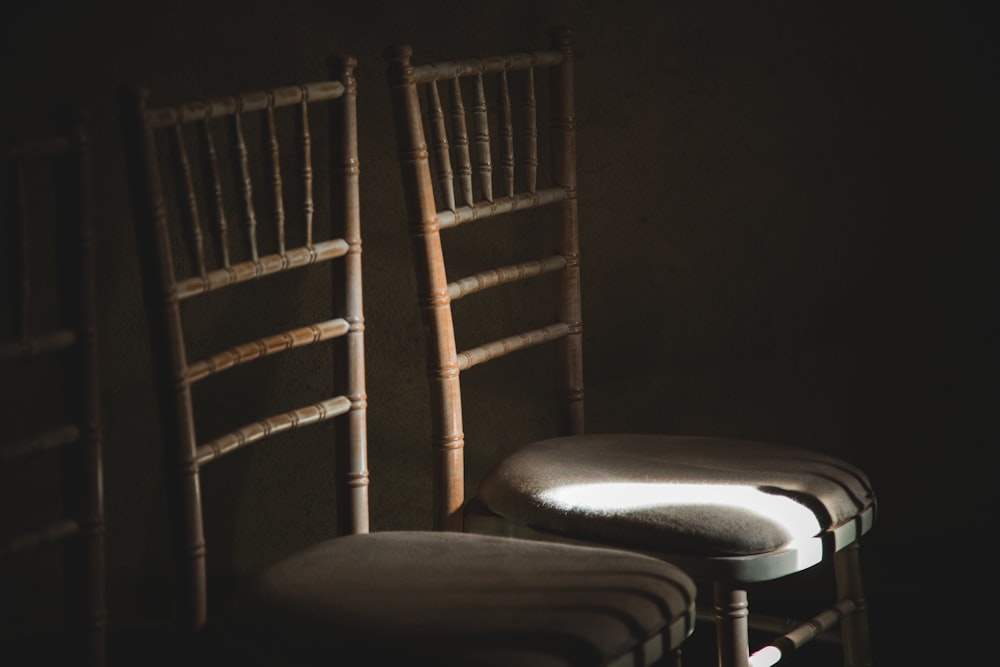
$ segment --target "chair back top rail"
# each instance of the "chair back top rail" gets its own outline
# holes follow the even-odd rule
[[[279,108],[299,104],[329,101],[337,98],[344,94],[344,85],[341,81],[328,80],[308,83],[297,86],[278,87],[229,96],[220,96],[173,106],[164,106],[146,109],[144,113],[150,128],[162,128],[174,125],[264,110],[268,108]]]
[[[411,79],[415,83],[426,83],[445,80],[457,77],[474,76],[480,74],[527,70],[537,66],[550,67],[562,63],[564,55],[561,51],[551,50],[541,50],[532,52],[514,53],[508,55],[478,58],[474,57],[441,61],[434,63],[414,66]]]

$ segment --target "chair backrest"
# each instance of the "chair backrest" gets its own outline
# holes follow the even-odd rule
[[[435,526],[460,530],[464,490],[464,438],[459,374],[476,365],[552,340],[559,346],[562,392],[562,433],[583,432],[582,332],[575,150],[573,34],[567,28],[552,29],[550,50],[414,65],[410,46],[396,47],[386,52],[410,232],[413,241],[419,295],[428,338],[428,371],[431,384],[432,434],[435,451]],[[547,274],[554,275],[554,321],[459,351],[452,305],[457,300],[494,288],[532,279]],[[469,262],[456,253],[447,257],[440,233],[462,226],[509,225],[510,233],[523,228],[495,218],[523,216],[543,207],[552,212],[554,243],[537,256],[462,276],[453,276],[459,266],[464,273]]]
[[[334,76],[328,80],[170,106],[149,107],[147,92],[139,87],[126,100],[126,138],[130,154],[140,258],[147,282],[147,305],[165,429],[166,463],[175,527],[174,561],[178,567],[181,629],[199,630],[207,619],[206,569],[200,477],[204,466],[237,450],[280,433],[334,419],[338,534],[368,531],[365,392],[355,67],[354,58],[337,59]],[[276,415],[252,414],[257,400],[225,400],[221,411],[236,419],[234,430],[204,436],[202,400],[194,385],[231,369],[264,359],[289,364],[290,350],[326,343],[333,361],[332,385],[322,398]],[[257,290],[285,287],[290,272],[319,264],[328,267],[333,286],[329,307],[317,322],[315,313],[301,314],[302,294],[296,288],[261,299]],[[237,326],[226,306],[241,303],[257,311],[252,323],[267,327],[268,334],[224,331],[242,342],[211,347],[206,337]],[[270,386],[250,386],[251,394],[269,394]],[[293,315],[279,315],[281,304],[292,304]],[[207,334],[194,325],[206,321],[211,325]],[[285,319],[295,319],[296,326],[287,329]]]
[[[3,152],[3,264],[8,282],[0,306],[0,386],[3,432],[0,436],[0,463],[5,491],[12,490],[17,498],[5,498],[5,526],[0,535],[0,564],[5,570],[34,550],[56,544],[66,545],[64,580],[67,593],[66,619],[72,640],[65,645],[72,664],[104,665],[105,661],[105,542],[95,283],[95,247],[91,206],[91,176],[88,119],[82,114],[72,119],[66,132],[40,141],[17,143]],[[48,479],[44,469],[54,469],[61,489],[51,488],[52,498],[43,496],[50,486],[36,487],[35,481]],[[0,603],[8,622],[16,619],[17,600],[7,599]],[[46,655],[47,647],[39,645],[35,657]],[[16,534],[7,531],[16,524]]]

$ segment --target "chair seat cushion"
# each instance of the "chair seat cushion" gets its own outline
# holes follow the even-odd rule
[[[481,485],[478,501],[492,512],[509,521],[550,532],[647,551],[695,555],[738,556],[765,553],[817,535],[852,520],[876,502],[871,485],[863,471],[839,459],[803,449],[768,443],[727,439],[637,434],[601,434],[548,439],[520,448],[490,472]]]
[[[263,650],[286,655],[291,647],[304,664],[358,664],[513,665],[603,665],[673,627],[686,636],[693,627],[694,583],[676,567],[654,558],[611,549],[579,547],[509,538],[431,531],[385,532],[331,538],[267,569],[253,579],[234,605],[230,631],[255,641]]]

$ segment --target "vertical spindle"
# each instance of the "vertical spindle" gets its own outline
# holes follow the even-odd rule
[[[183,199],[185,204],[181,208],[181,214],[185,231],[188,239],[192,262],[200,276],[205,276],[206,268],[203,236],[199,219],[198,211],[191,170],[183,135],[182,127],[179,123],[174,125],[170,134],[175,160],[174,164],[176,181],[183,186],[184,192]]]
[[[473,145],[476,161],[475,168],[479,178],[479,183],[482,197],[488,201],[493,201],[492,180],[492,160],[490,146],[490,135],[488,121],[488,108],[486,100],[483,74],[480,70],[475,79],[474,88],[474,102],[472,110],[473,118]]]
[[[514,192],[514,174],[515,164],[513,140],[513,124],[507,70],[500,71],[498,79],[498,121],[502,150],[500,164],[503,180],[505,196],[511,196]],[[510,66],[508,61],[505,66]]]
[[[309,126],[308,103],[308,93],[306,88],[302,86],[302,99],[298,116],[298,135],[302,162],[301,169],[303,184],[303,207],[306,241],[305,245],[311,248],[313,241],[313,219],[314,213],[313,190],[313,178],[311,148],[311,140]]]
[[[279,143],[276,128],[273,91],[268,91],[268,104],[265,111],[267,132],[266,136],[267,148],[270,158],[270,178],[274,200],[275,228],[279,255],[285,255],[285,218],[280,167]]]
[[[535,92],[534,67],[525,70],[524,96],[521,104],[525,165],[525,187],[528,192],[533,193],[537,192],[538,140],[537,107]]]
[[[206,111],[206,118],[199,122],[199,135],[202,146],[203,171],[207,175],[204,184],[206,198],[209,203],[209,208],[211,219],[210,228],[215,238],[216,250],[221,259],[222,266],[228,268],[230,264],[228,241],[227,219],[223,199],[223,192],[218,167],[218,160],[209,122],[209,118]]]
[[[463,204],[471,206],[474,202],[472,184],[472,170],[469,146],[469,138],[467,129],[464,104],[459,76],[457,74],[451,80],[451,91],[449,108],[451,120],[453,144],[457,165],[455,170],[461,191]]]
[[[436,81],[431,81],[426,86],[428,101],[428,116],[432,147],[434,151],[437,175],[441,193],[444,198],[444,207],[451,211],[456,209],[454,181],[444,115]]]
[[[248,153],[243,131],[241,110],[237,109],[236,113],[231,116],[231,130],[233,146],[232,148],[238,176],[238,186],[243,217],[243,221],[247,236],[252,261],[256,262],[259,256],[256,234],[256,228],[257,222],[253,202],[252,185],[248,161]]]

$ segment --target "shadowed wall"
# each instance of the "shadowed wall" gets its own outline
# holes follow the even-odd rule
[[[987,417],[997,398],[985,380],[997,367],[986,346],[996,275],[983,233],[995,221],[996,139],[996,51],[985,39],[988,16],[967,4],[739,2],[370,2],[347,6],[326,2],[113,2],[98,10],[60,1],[14,9],[4,29],[5,131],[17,136],[43,133],[51,104],[70,100],[93,111],[105,424],[111,627],[162,617],[169,594],[158,434],[115,96],[122,83],[146,82],[154,105],[327,77],[326,57],[347,52],[359,58],[358,70],[373,526],[376,530],[430,527],[430,448],[423,348],[381,50],[392,43],[411,42],[416,61],[544,47],[549,25],[571,25],[577,33],[578,141],[588,421],[591,431],[627,429],[770,439],[837,454],[869,471],[880,499],[880,518],[865,548],[877,656],[893,645],[893,619],[917,601],[930,563],[986,564],[982,550],[960,557],[970,529],[984,528],[997,495],[981,453],[997,439]],[[207,475],[209,568],[221,582],[333,531],[333,494],[323,430],[310,440],[260,448]],[[513,423],[502,401],[480,406],[467,405],[466,432],[472,478],[488,463],[503,434],[531,436],[545,419]],[[275,304],[264,316],[283,317],[326,295],[321,287],[303,281],[298,302]],[[272,397],[308,386],[310,366],[273,391]],[[947,488],[948,504],[924,489]],[[230,313],[224,327],[255,315]],[[219,395],[220,408],[240,395]]]

